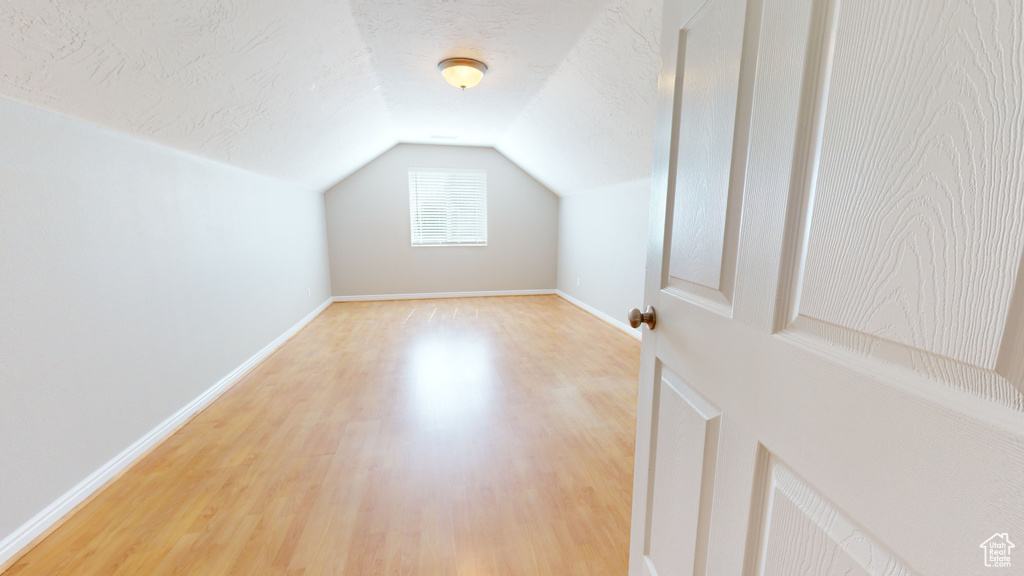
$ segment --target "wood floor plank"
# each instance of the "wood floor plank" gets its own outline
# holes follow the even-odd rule
[[[4,576],[225,574],[338,575],[626,575],[639,349],[638,342],[555,296],[336,303],[219,399],[152,452],[13,565]]]

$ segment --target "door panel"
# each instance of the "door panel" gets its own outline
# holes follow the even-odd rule
[[[742,177],[732,183],[734,140],[746,4],[746,0],[718,0],[705,6],[679,33],[679,131],[690,136],[678,141],[677,166],[675,188],[678,192],[675,197],[669,284],[683,291],[725,307],[731,303],[735,269],[742,186]]]
[[[888,551],[852,523],[799,479],[780,462],[772,462],[765,520],[766,528],[762,545],[763,569],[760,573],[766,576],[790,576],[794,574],[816,574],[832,576],[909,576],[910,572]]]
[[[667,0],[666,5],[645,303],[657,308],[657,330],[644,329],[637,439],[630,574],[758,575],[907,574],[987,574],[979,545],[997,532],[1024,541],[1024,111],[1024,6],[1017,0],[976,2],[889,0]],[[692,407],[693,397],[714,408],[713,417]],[[713,452],[707,443],[713,421],[717,439]],[[1002,574],[1024,573],[1024,555],[1017,565]]]
[[[1024,407],[1018,365],[998,364],[1007,329],[1024,323],[1014,289],[1024,247],[1024,219],[1006,216],[1024,213],[1024,110],[1019,99],[1024,68],[1019,41],[1022,18],[1021,3],[1007,3],[1003,13],[971,3],[829,2],[821,55],[810,75],[821,82],[814,100],[806,105],[814,110],[813,129],[802,147],[808,172],[795,193],[802,195],[797,240],[785,266],[793,270],[781,327],[825,341],[858,354],[905,367],[950,385],[1013,407]],[[946,59],[928,57],[945,53],[957,55]]]
[[[652,573],[661,576],[684,576],[690,573],[686,568],[705,561],[708,522],[710,511],[710,490],[713,485],[718,443],[719,411],[665,370],[655,398],[656,434],[652,441],[654,458],[659,464],[652,474],[650,515],[651,523],[647,553],[653,567]],[[705,521],[701,523],[702,509]]]

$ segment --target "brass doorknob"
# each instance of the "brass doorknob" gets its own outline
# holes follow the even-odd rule
[[[634,328],[638,328],[643,323],[647,324],[649,329],[654,330],[656,323],[656,314],[654,309],[652,306],[648,306],[642,314],[639,309],[635,308],[628,313],[628,318],[630,325]]]

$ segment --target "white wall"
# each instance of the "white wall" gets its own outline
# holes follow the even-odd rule
[[[0,321],[0,541],[94,471],[217,382],[328,299],[330,292],[322,195],[45,112],[0,99]]]
[[[628,310],[635,307],[642,307],[648,233],[650,179],[564,196],[560,200],[558,245],[559,255],[557,289],[618,321],[625,323]]]
[[[555,289],[557,256],[558,197],[492,148],[400,144],[327,191],[325,197],[332,281],[335,296],[544,289]],[[408,178],[408,169],[421,167],[480,169],[487,170],[488,196],[488,245],[481,247],[411,247]]]

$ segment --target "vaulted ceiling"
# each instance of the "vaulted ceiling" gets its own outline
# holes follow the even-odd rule
[[[398,142],[494,146],[557,193],[567,194],[646,177],[650,171],[657,72],[661,0],[225,0],[119,1],[8,0],[0,27],[0,96],[22,102],[320,191],[339,181]],[[485,61],[491,69],[480,86],[462,92],[446,84],[436,69],[437,61],[463,55]]]

